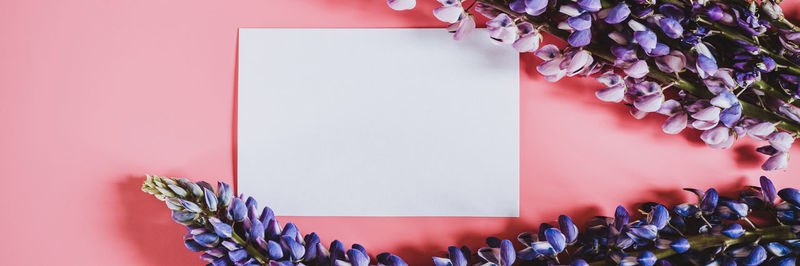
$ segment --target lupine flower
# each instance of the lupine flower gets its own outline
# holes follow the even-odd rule
[[[530,15],[535,16],[542,14],[546,9],[548,2],[548,0],[524,0],[525,8],[525,12]]]
[[[505,44],[510,44],[514,42],[517,38],[517,27],[510,17],[505,14],[500,14],[491,20],[487,22],[487,28],[489,31],[491,38],[496,41]]]
[[[165,178],[149,175],[141,189],[166,202],[172,213],[173,220],[186,226],[188,232],[184,237],[184,244],[189,250],[202,253],[201,258],[214,265],[339,265],[366,266],[370,264],[370,259],[362,245],[354,244],[351,249],[346,251],[342,243],[338,241],[333,242],[328,250],[321,243],[315,232],[302,237],[297,227],[289,222],[281,229],[270,207],[265,207],[259,212],[255,198],[233,197],[229,184],[219,182],[215,193],[213,187],[204,182],[193,183],[185,179]],[[405,262],[397,256],[385,252],[377,256],[379,265],[394,266],[408,266]]]
[[[448,30],[453,33],[454,33],[453,38],[456,40],[461,40],[465,38],[475,29],[476,25],[474,18],[470,15],[462,13],[461,16],[457,22],[453,23],[448,26]]]
[[[787,95],[800,100],[800,34],[787,29],[779,7],[770,1],[761,1],[762,11],[772,20],[760,17],[757,5],[703,1],[666,3],[646,0],[619,2],[603,9],[600,0],[518,0],[507,2],[492,0],[477,0],[474,11],[489,18],[487,25],[492,39],[499,44],[509,44],[520,52],[533,52],[545,61],[536,67],[547,81],[556,81],[566,76],[588,76],[599,72],[606,73],[596,78],[607,86],[595,92],[599,99],[610,102],[624,101],[631,106],[630,112],[637,120],[654,111],[669,116],[662,125],[662,131],[674,135],[688,127],[703,131],[700,138],[712,148],[727,149],[741,136],[746,134],[762,141],[772,140],[777,147],[760,147],[756,150],[770,156],[762,165],[762,169],[776,170],[785,168],[789,156],[786,148],[800,132],[800,110],[775,94]],[[447,29],[454,33],[454,39],[463,39],[474,26],[474,20],[459,0],[438,0],[443,5],[434,11],[436,17],[450,24]],[[540,45],[539,28],[555,28],[568,32],[555,34],[567,42],[568,46],[562,50],[552,45]],[[780,41],[777,45],[740,35],[749,34],[758,38],[764,35]],[[787,119],[798,124],[781,125],[787,134],[778,134],[774,124]],[[747,104],[776,115],[763,120],[764,115],[746,108]],[[668,111],[659,111],[668,100],[675,100],[679,104]],[[753,120],[773,123],[772,130],[747,122]],[[671,87],[677,89],[677,97],[668,96],[662,91]],[[774,31],[768,31],[773,23],[785,24]],[[609,52],[614,56],[597,58],[596,54]],[[743,32],[733,32],[719,25],[738,28]],[[610,43],[610,51],[596,50]],[[672,73],[675,77],[663,76],[661,72]],[[657,90],[642,89],[642,87],[665,88]],[[701,86],[685,86],[690,83]]]
[[[531,52],[536,51],[539,47],[542,37],[540,33],[534,28],[532,24],[525,22],[517,25],[519,35],[519,38],[514,41],[512,45],[513,48],[520,52]]]
[[[704,191],[690,188],[684,189],[698,195],[699,205],[687,203],[676,206],[672,214],[665,206],[652,202],[644,203],[638,212],[647,216],[636,220],[623,206],[618,206],[613,217],[597,217],[589,222],[575,243],[568,242],[569,234],[561,233],[571,231],[571,219],[563,215],[559,217],[559,229],[547,224],[540,225],[538,234],[522,233],[517,238],[526,247],[516,253],[516,258],[534,264],[553,264],[586,265],[590,262],[613,262],[620,265],[669,265],[688,261],[701,265],[717,264],[728,265],[742,264],[755,265],[766,262],[793,263],[800,252],[800,219],[795,219],[800,213],[800,191],[792,188],[784,189],[777,193],[784,201],[774,207],[775,217],[784,224],[748,231],[739,223],[723,221],[743,219],[752,215],[746,197],[768,198],[775,197],[774,186],[768,178],[763,177],[759,180],[763,188],[749,187],[742,192],[739,200],[720,197],[713,188]],[[511,254],[501,255],[501,243],[507,242],[490,236],[486,242],[488,246],[480,249],[478,254],[484,264],[506,265],[500,257],[505,256],[512,258]],[[747,233],[749,237],[744,242],[726,247],[723,239],[741,239]],[[783,235],[781,239],[763,240],[758,237],[769,232]],[[658,257],[664,252],[654,252],[659,249],[671,249],[678,254],[671,257]],[[440,265],[457,265],[448,263],[454,259],[442,258],[433,259]],[[448,250],[449,257],[457,253],[452,245]],[[572,262],[563,262],[567,256]],[[763,202],[757,208],[764,207]]]
[[[610,9],[607,16],[604,20],[609,24],[616,24],[621,22],[628,18],[630,14],[630,10],[627,4],[623,3],[620,3]]]
[[[453,23],[457,22],[463,11],[462,7],[459,5],[454,5],[452,6],[444,6],[434,9],[433,13],[436,18],[444,22]]]
[[[626,91],[626,85],[621,76],[615,73],[611,72],[606,72],[595,79],[608,87],[595,92],[598,99],[608,102],[618,102],[622,101],[625,95]]]

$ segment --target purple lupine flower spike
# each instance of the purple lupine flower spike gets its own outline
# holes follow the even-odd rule
[[[586,259],[602,262],[612,260],[621,264],[668,265],[652,256],[657,249],[672,249],[683,258],[691,258],[701,265],[723,262],[731,263],[730,256],[743,264],[753,264],[781,262],[795,251],[796,242],[800,240],[800,215],[800,191],[793,188],[785,188],[776,193],[773,182],[763,176],[760,180],[761,187],[748,187],[740,193],[739,199],[720,197],[713,188],[707,190],[687,189],[698,196],[699,204],[685,203],[674,207],[674,216],[662,205],[652,202],[644,203],[638,210],[647,217],[631,221],[629,212],[619,205],[613,217],[598,217],[589,222],[586,229],[580,233],[568,216],[564,215],[558,217],[558,229],[547,223],[541,223],[538,237],[530,233],[519,234],[518,238],[525,247],[515,252],[511,241],[492,237],[486,239],[487,246],[478,250],[479,264],[511,265],[519,259],[525,263],[566,263],[567,258],[575,265],[588,265]],[[193,251],[202,252],[201,258],[215,265],[331,265],[342,266],[367,265],[371,262],[363,246],[354,243],[348,251],[342,242],[334,240],[327,249],[314,232],[301,237],[299,230],[293,223],[289,223],[281,230],[269,208],[265,208],[257,218],[257,204],[255,200],[242,201],[243,195],[234,199],[232,205],[245,205],[248,213],[242,222],[234,222],[231,214],[224,212],[209,213],[203,195],[197,195],[191,185],[181,184],[181,189],[187,192],[174,197],[163,197],[170,193],[164,181],[150,182],[142,189],[168,202],[172,211],[190,213],[193,205],[180,203],[188,200],[201,208],[202,218],[195,219],[186,226],[188,233],[183,238],[185,247]],[[460,249],[452,245],[448,250],[448,256],[432,259],[436,266],[468,266],[472,254],[467,246]],[[686,111],[692,112],[698,107],[685,107],[677,99],[665,102],[657,112],[661,114],[673,114]],[[385,252],[376,256],[379,265],[407,265],[400,258]],[[719,240],[707,241],[720,235],[742,242],[724,251]],[[777,219],[782,224],[774,226],[759,223],[763,218]],[[614,250],[606,257],[592,256],[594,250]],[[746,119],[741,122],[750,128],[761,121]],[[739,222],[741,218],[752,225],[753,230],[747,230]],[[261,219],[267,219],[273,230],[265,229]],[[704,258],[706,252],[720,255],[716,258]],[[769,212],[753,211],[763,208],[766,203]],[[751,220],[746,218],[754,215],[767,216]],[[648,92],[648,88],[637,88],[638,93]],[[774,205],[776,195],[784,201]],[[565,255],[568,244],[574,248]],[[762,240],[767,234],[770,240]],[[710,105],[707,100],[702,106]],[[634,85],[642,87],[641,82]]]

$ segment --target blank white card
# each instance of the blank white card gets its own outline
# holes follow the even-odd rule
[[[239,31],[238,88],[238,192],[253,196],[282,216],[462,216],[517,217],[519,204],[519,54],[509,48],[493,45],[484,30],[476,30],[469,39],[457,42],[443,29],[269,29],[247,28]]]

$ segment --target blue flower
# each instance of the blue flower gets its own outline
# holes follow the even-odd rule
[[[624,207],[620,205],[616,208],[614,220],[614,226],[618,231],[623,229],[622,228],[628,223],[630,216],[628,212]]]
[[[449,258],[451,262],[452,262],[454,266],[466,266],[469,264],[469,260],[466,256],[471,254],[467,250],[466,255],[462,250],[454,246],[449,246],[451,247],[448,247]]]
[[[724,227],[721,232],[724,235],[730,238],[737,238],[744,234],[745,231],[741,225],[737,223],[733,223]]]
[[[554,249],[556,253],[558,253],[562,252],[565,248],[567,243],[566,244],[566,239],[559,229],[555,228],[550,228],[545,231],[545,236],[547,241]]]
[[[239,222],[243,221],[247,214],[247,208],[244,202],[241,198],[237,197],[233,199],[233,203],[230,206],[230,211],[234,221]]]
[[[629,229],[628,235],[638,243],[643,244],[656,239],[658,235],[658,230],[655,225],[647,224],[648,225],[634,226]]]
[[[171,215],[172,213],[172,218],[175,222],[186,225],[192,224],[199,216],[197,213],[193,212],[185,212],[176,210],[172,210]]]
[[[585,260],[581,259],[576,259],[569,265],[572,266],[589,266],[589,265]]]
[[[516,258],[516,253],[513,246],[512,242],[509,240],[502,240],[500,244],[500,265],[503,266],[509,266],[513,264]],[[552,228],[552,230],[556,230],[558,229]]]
[[[671,246],[670,247],[678,253],[683,253],[689,250],[690,249],[690,245],[689,241],[685,238],[680,238],[669,245]]]
[[[233,197],[233,192],[230,186],[226,183],[222,182],[218,182],[218,196],[219,202],[222,206],[226,206],[227,207],[230,203]]]
[[[654,253],[649,251],[644,251],[638,255],[637,261],[640,265],[645,266],[653,266],[656,262],[658,259]]]
[[[719,119],[725,126],[729,128],[733,128],[736,124],[742,117],[742,105],[738,102],[731,106],[722,110],[719,115]]]
[[[773,204],[776,198],[776,190],[774,185],[770,179],[765,176],[761,176],[760,179],[761,192],[763,196],[763,200],[769,205]]]
[[[717,205],[718,199],[718,195],[716,190],[712,188],[709,188],[704,194],[700,204],[700,210],[707,213],[712,213],[716,207]]]
[[[800,207],[800,193],[797,189],[791,188],[787,188],[780,190],[777,194],[780,198],[789,203],[797,207]]]
[[[546,241],[539,241],[532,243],[531,249],[538,255],[549,256],[555,255],[557,253],[553,246],[548,242]]]
[[[186,239],[184,242],[185,246],[190,250],[194,252],[199,252],[204,251],[209,248],[205,246],[196,242],[195,240],[191,239]]]
[[[214,212],[218,211],[217,210],[218,201],[216,196],[213,191],[209,189],[204,187],[203,190],[204,197],[204,201],[209,211]]]
[[[560,215],[558,220],[559,224],[559,228],[564,235],[567,243],[571,244],[576,242],[579,234],[578,228],[573,222],[569,216],[564,215]]]
[[[698,211],[697,205],[686,203],[685,204],[681,204],[674,207],[673,210],[676,213],[682,216],[687,217],[694,216]]]
[[[749,211],[749,207],[748,205],[744,203],[731,201],[729,200],[724,200],[726,201],[722,201],[722,205],[723,205],[729,208],[739,217],[745,217],[748,215]]]
[[[767,256],[766,250],[761,246],[757,246],[751,250],[749,255],[746,256],[741,262],[745,265],[758,265],[762,263],[766,260]]]
[[[775,256],[780,257],[784,256],[792,252],[792,250],[778,242],[770,242],[765,245],[766,250],[767,250]]]
[[[663,229],[667,224],[669,222],[670,218],[668,210],[664,206],[659,204],[655,206],[648,216],[648,222],[653,225],[659,230]]]

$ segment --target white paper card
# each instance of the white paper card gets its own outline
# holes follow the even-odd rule
[[[476,30],[468,40],[457,42],[443,29],[270,29],[248,28],[239,31],[238,88],[238,159],[237,180],[239,193],[251,195],[283,216],[462,216],[517,217],[519,201],[519,54],[509,47],[499,47],[491,43],[485,30]]]

